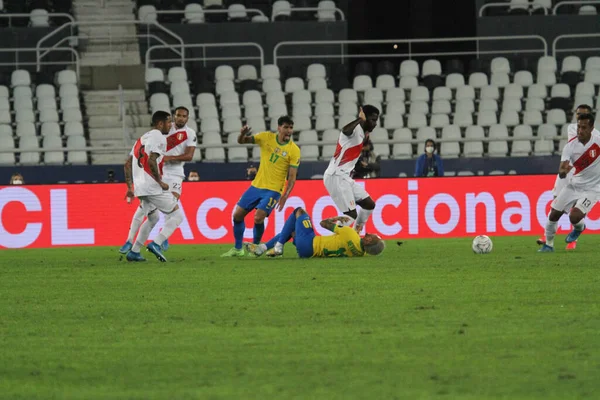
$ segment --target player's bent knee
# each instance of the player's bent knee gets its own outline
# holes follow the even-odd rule
[[[263,210],[258,209],[255,214],[254,217],[254,223],[257,224],[262,224],[267,216],[266,212]]]
[[[239,206],[237,206],[234,212],[233,217],[234,222],[239,222],[243,221],[248,212],[246,209],[242,208]]]
[[[359,205],[364,209],[369,210],[374,210],[376,206],[375,202],[371,199],[373,198],[367,197],[369,198],[364,199],[357,203]]]
[[[553,209],[551,209],[548,218],[551,222],[557,222],[560,218],[562,216],[563,212]]]
[[[569,217],[570,223],[574,225],[578,223],[584,218],[585,214],[580,210],[576,208],[575,208],[570,212]]]
[[[147,217],[148,221],[151,225],[152,226],[156,225],[156,224],[159,220],[159,213],[156,211],[158,210],[155,210],[150,213],[149,213]]]
[[[297,218],[304,214],[308,214],[307,213],[302,207],[297,207],[294,211]]]

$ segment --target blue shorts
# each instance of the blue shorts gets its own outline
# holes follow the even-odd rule
[[[313,255],[313,240],[316,236],[312,223],[308,214],[303,214],[296,219],[294,244],[295,244],[298,254],[300,258],[311,258]]]
[[[268,217],[280,198],[280,193],[278,192],[266,189],[262,189],[252,186],[250,186],[241,197],[237,204],[239,206],[247,210],[257,209],[264,210],[267,214]]]

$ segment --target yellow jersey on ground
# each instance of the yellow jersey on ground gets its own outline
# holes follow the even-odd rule
[[[289,167],[298,168],[300,161],[300,148],[291,140],[286,143],[279,143],[278,138],[278,134],[273,132],[260,132],[254,136],[254,143],[260,147],[260,165],[256,176],[251,185],[260,189],[266,189],[282,193],[284,189],[288,174]]]
[[[334,234],[329,236],[316,236],[313,240],[313,257],[357,257],[364,256],[365,252],[361,245],[361,239],[358,233],[352,228],[347,226],[343,227],[336,226],[334,229]]]

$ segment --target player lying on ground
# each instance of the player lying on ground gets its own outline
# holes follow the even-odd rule
[[[299,258],[324,257],[360,257],[366,254],[377,255],[385,249],[385,242],[376,235],[367,233],[362,239],[355,230],[347,226],[338,226],[338,222],[346,225],[353,220],[346,216],[334,217],[321,221],[320,226],[335,233],[329,236],[317,236],[312,225],[312,221],[305,210],[298,206],[286,221],[281,232],[265,244],[246,244],[247,250],[254,255],[259,256],[265,253],[270,257],[282,256],[283,252],[283,245],[293,237]]]
[[[573,229],[564,240],[568,243],[575,242],[585,229],[584,218],[594,206],[600,198],[600,135],[592,134],[594,119],[592,114],[583,114],[578,117],[577,126],[577,140],[573,140],[567,143],[563,150],[559,170],[559,179],[565,179],[571,169],[574,169],[573,175],[568,183],[553,201],[546,225],[546,240],[539,252],[554,252],[554,239],[557,229],[557,224],[562,214],[568,212]]]
[[[233,214],[233,230],[235,241],[234,247],[222,255],[222,257],[237,257],[244,256],[243,237],[245,230],[245,217],[251,210],[256,209],[254,220],[254,234],[253,243],[260,243],[264,230],[264,221],[270,214],[277,204],[279,211],[283,210],[286,202],[294,186],[300,161],[300,149],[291,139],[293,132],[293,120],[287,116],[283,116],[278,119],[278,132],[261,132],[252,136],[250,127],[244,126],[241,130],[238,139],[238,143],[252,143],[260,146],[260,163],[258,171],[251,185],[241,197]]]
[[[564,179],[562,179],[557,175],[554,186],[552,192],[554,198],[556,198],[560,192],[569,182],[573,174],[574,170],[572,168]],[[567,138],[568,142],[577,139],[577,123],[573,123],[568,125],[567,134]],[[585,104],[580,104],[577,108],[575,112],[577,118],[583,114],[592,114],[593,110],[589,105]],[[577,241],[572,242],[567,244],[566,249],[569,250],[574,250],[576,247]],[[537,243],[541,245],[546,242],[545,236],[543,236],[537,240]],[[598,130],[594,129],[592,133],[595,134],[600,135],[600,133]]]
[[[173,195],[179,200],[182,190],[182,183],[185,176],[184,171],[184,165],[186,161],[192,161],[197,140],[195,131],[187,126],[189,111],[186,107],[179,106],[175,109],[174,118],[174,122],[169,133],[166,138],[167,143],[166,154],[163,158],[164,165],[162,178],[164,182],[168,184]],[[151,218],[144,221],[145,214],[140,204],[132,218],[128,235],[126,242],[121,248],[119,252],[126,255],[131,249],[136,235],[142,227],[152,230],[158,221],[158,213]],[[125,165],[126,170],[131,167],[134,154],[131,153]],[[168,239],[162,243],[162,251],[168,250]],[[126,198],[129,203],[133,200],[133,193],[129,191]],[[143,227],[142,223],[151,225]]]
[[[154,254],[162,263],[167,261],[162,252],[161,246],[177,228],[183,220],[183,215],[178,205],[178,199],[169,191],[170,186],[162,180],[162,159],[167,147],[167,142],[165,137],[171,129],[171,117],[169,112],[157,111],[152,115],[152,125],[154,129],[144,134],[135,144],[132,150],[136,161],[129,160],[125,167],[127,190],[127,197],[133,195],[139,199],[141,207],[149,221],[158,221],[158,210],[165,215],[165,225],[155,240],[147,245],[147,250]],[[139,251],[145,244],[154,225],[147,224],[142,226],[134,244],[127,254],[127,261],[145,261]]]
[[[375,208],[375,203],[363,187],[359,185],[352,179],[351,174],[361,154],[363,146],[368,142],[369,134],[376,127],[380,112],[375,106],[367,105],[360,108],[359,117],[342,128],[334,154],[324,174],[324,184],[335,205],[345,214],[356,220],[354,229],[359,233]],[[356,208],[358,204],[361,208],[357,214]]]

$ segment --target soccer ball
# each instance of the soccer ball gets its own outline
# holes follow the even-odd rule
[[[479,235],[473,239],[472,245],[472,249],[474,253],[479,254],[487,254],[491,252],[493,248],[493,244],[491,239],[485,235]]]

